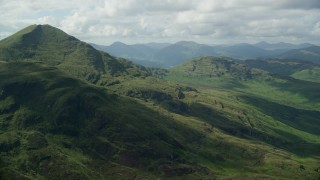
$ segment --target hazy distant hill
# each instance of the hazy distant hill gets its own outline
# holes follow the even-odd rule
[[[289,51],[278,56],[281,58],[286,59],[293,59],[297,60],[313,62],[313,63],[320,64],[320,46],[313,46],[309,47],[300,49],[292,50]]]
[[[145,45],[151,47],[151,48],[159,50],[171,45],[170,43],[154,43],[150,42],[152,43],[141,44],[141,45]]]
[[[127,45],[121,42],[117,42],[109,46],[93,45],[96,48],[111,54],[111,55],[126,58],[143,65],[151,66],[172,67],[184,62],[189,59],[202,56],[222,56],[243,59],[248,59],[266,57],[277,57],[281,54],[285,53],[290,50],[295,49],[303,48],[308,47],[313,45],[309,44],[304,44],[296,45],[288,43],[277,43],[273,44],[265,42],[261,42],[256,44],[252,44],[242,43],[234,45],[219,45],[211,46],[190,41],[183,41],[172,44],[166,43],[153,43],[141,44]],[[302,56],[298,58],[302,59],[306,57]]]
[[[246,59],[251,58],[264,57],[269,56],[274,54],[274,52],[273,51],[265,50],[263,49],[250,44],[245,43],[241,43],[241,44],[232,45],[232,46],[216,47],[215,49],[220,56],[223,56],[237,58]]]
[[[154,54],[154,58],[156,62],[157,61],[161,62],[167,66],[174,66],[180,64],[185,61],[194,57],[197,57],[207,55],[213,55],[215,54],[214,49],[213,47],[188,41],[181,41],[166,47]]]
[[[299,49],[309,47],[314,45],[307,43],[295,45],[295,44],[286,43],[282,42],[278,43],[270,43],[262,41],[263,42],[261,42],[254,44],[253,45],[260,48],[267,50],[286,50]]]
[[[148,59],[152,58],[152,56],[157,50],[146,45],[140,44],[142,45],[127,45],[123,43],[119,42],[116,42],[109,46],[93,45],[96,49],[104,51],[109,53],[109,54],[125,58],[132,59]]]

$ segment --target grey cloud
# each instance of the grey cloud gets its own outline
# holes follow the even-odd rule
[[[8,32],[13,32],[29,24],[40,23],[48,23],[58,27],[71,34],[83,40],[105,44],[111,43],[114,41],[122,41],[131,43],[153,41],[165,41],[194,40],[207,43],[218,42],[224,43],[245,42],[255,42],[261,40],[271,41],[306,42],[314,42],[320,38],[320,14],[318,11],[320,4],[320,0],[270,0],[266,1],[248,0],[165,0],[161,1],[155,0],[99,0],[95,1],[85,0],[73,0],[65,1],[61,0],[51,1],[30,1],[16,0],[6,1],[0,0],[0,9],[1,13],[0,32],[1,38]],[[7,7],[13,11],[6,11]]]
[[[320,9],[320,1],[318,0],[281,0],[283,1],[279,1],[279,6],[280,8],[289,9]]]

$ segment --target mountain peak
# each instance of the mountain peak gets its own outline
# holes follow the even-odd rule
[[[182,45],[197,45],[199,44],[193,41],[180,41],[175,44]]]
[[[111,46],[126,46],[128,45],[119,41],[117,41],[113,43],[112,42]]]
[[[46,43],[47,44],[54,42],[56,43],[59,42],[64,42],[70,40],[75,40],[80,41],[75,38],[69,35],[61,30],[57,28],[47,24],[45,25],[38,25],[34,24],[27,27],[8,37],[0,41],[0,47],[23,47],[37,46],[35,45],[40,44]]]
[[[91,66],[93,70],[103,71],[103,67],[100,53],[93,48],[89,45],[71,36],[59,29],[50,25],[32,25],[23,29],[1,41],[0,42],[0,61],[5,61],[9,62],[16,61],[34,61],[41,62],[48,65],[53,65],[53,66],[65,64],[75,64],[75,68],[77,66],[83,66],[83,71],[85,68],[85,66]],[[77,67],[78,71],[82,68]]]

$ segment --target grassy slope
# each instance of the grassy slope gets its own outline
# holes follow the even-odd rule
[[[77,80],[70,78],[54,68],[42,67],[28,63],[11,64],[1,63],[0,71],[1,75],[1,133],[1,149],[2,171],[3,178],[15,176],[34,178],[46,177],[79,179],[110,177],[114,176],[123,177],[137,176],[145,174],[152,177],[151,173],[160,176],[176,176],[170,165],[179,170],[179,166],[183,167],[180,173],[185,174],[205,175],[195,168],[202,168],[191,164],[182,158],[180,154],[183,150],[183,142],[191,136],[185,133],[198,134],[184,127],[157,113],[132,100],[107,94],[105,90],[89,86]],[[96,169],[96,165],[101,167]],[[151,172],[143,172],[147,170]]]
[[[263,177],[262,172],[260,168],[276,173],[279,177],[279,165],[275,168],[271,168],[273,163],[277,164],[281,161],[275,161],[279,154],[266,158],[262,152],[277,149],[276,151],[283,149],[287,151],[283,157],[287,157],[293,155],[290,161],[297,158],[301,162],[306,159],[305,164],[311,164],[315,165],[319,162],[318,153],[320,138],[318,134],[319,124],[313,127],[305,126],[298,128],[295,123],[306,117],[311,121],[320,114],[317,112],[303,111],[298,115],[294,123],[287,121],[298,114],[293,114],[288,119],[287,114],[283,116],[274,113],[279,113],[279,107],[270,108],[262,107],[258,98],[249,99],[245,93],[236,92],[203,88],[198,86],[198,90],[162,80],[148,79],[127,81],[129,89],[120,86],[114,87],[118,93],[121,88],[123,95],[134,89],[134,97],[139,98],[151,108],[163,114],[167,114],[175,120],[195,129],[203,133],[206,138],[198,143],[194,143],[191,147],[191,155],[193,160],[199,162],[205,166],[222,175],[233,176],[240,178],[241,175],[246,174],[243,178]],[[290,171],[294,171],[295,165],[289,163],[282,166],[288,168],[285,173],[284,177],[293,177],[298,175],[295,173],[290,176]],[[270,163],[267,168],[260,164],[256,167],[251,166],[258,162],[261,157],[262,161]],[[247,156],[239,154],[253,150],[250,148],[257,148],[257,152]],[[296,111],[286,106],[279,106],[290,115],[290,111]],[[159,97],[166,97],[162,99],[152,96],[157,91]],[[239,169],[240,163],[244,168],[243,170]],[[261,173],[260,175],[255,175],[254,171]],[[301,158],[299,156],[307,156],[307,159]],[[229,146],[234,146],[230,149],[227,149]],[[276,104],[270,104],[271,107]],[[237,154],[233,157],[231,154]],[[223,142],[223,145],[218,145]]]
[[[315,68],[306,69],[296,72],[293,74],[292,73],[292,77],[298,79],[302,80],[315,82],[320,83],[320,67],[313,67]]]
[[[284,79],[273,76],[263,71],[251,69],[236,64],[229,60],[210,58],[202,58],[187,63],[175,69],[171,70],[167,78],[168,79],[186,83],[209,93],[210,94],[199,99],[192,100],[201,102],[203,106],[200,110],[208,106],[212,108],[212,104],[220,108],[225,112],[226,102],[232,107],[229,113],[233,114],[234,119],[258,130],[277,137],[288,138],[293,142],[302,140],[311,141],[318,143],[319,136],[318,132],[320,127],[319,116],[319,97],[318,90],[320,84],[291,79]],[[228,99],[224,102],[220,102],[213,98],[215,93],[221,92],[227,92],[222,96],[233,97],[233,99]],[[252,113],[253,117],[247,116],[249,108]],[[240,69],[240,75],[236,69]],[[241,110],[241,106],[246,108]],[[209,102],[205,99],[211,99]],[[277,124],[281,121],[281,125]]]

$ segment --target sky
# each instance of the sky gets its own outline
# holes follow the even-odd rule
[[[272,43],[281,42],[296,43],[311,43],[320,45],[320,0],[0,0],[0,40],[31,24],[49,24],[59,28],[83,41],[106,45],[119,41],[129,44],[153,42],[167,42],[171,43],[179,41],[193,41],[206,44],[222,44],[253,43],[264,41]]]

